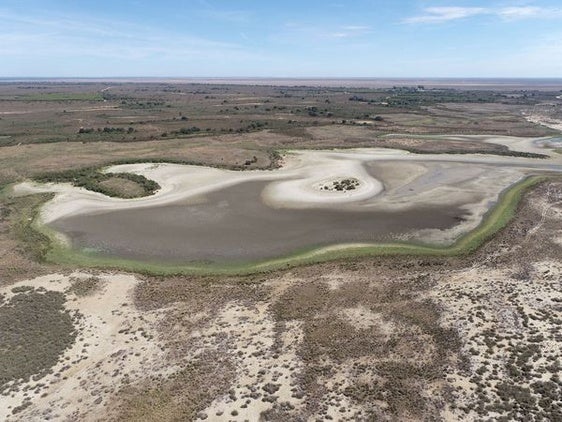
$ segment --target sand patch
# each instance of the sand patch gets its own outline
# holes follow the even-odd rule
[[[552,239],[557,245],[562,246],[562,230],[559,230],[553,235],[553,239]]]
[[[297,375],[301,369],[301,363],[297,356],[297,351],[303,336],[300,323],[296,321],[285,324],[282,334],[277,339],[275,324],[268,311],[267,304],[257,304],[251,307],[236,303],[230,303],[207,328],[194,334],[191,339],[198,353],[213,349],[218,346],[215,342],[220,339],[221,347],[234,361],[236,369],[236,378],[228,394],[217,398],[207,408],[200,412],[199,420],[228,421],[259,420],[261,414],[278,406],[298,408],[303,398],[296,393]]]
[[[138,281],[134,276],[121,274],[92,274],[84,272],[75,272],[69,275],[53,274],[19,282],[3,289],[2,293],[9,295],[13,287],[26,286],[67,293],[66,308],[80,313],[77,339],[74,345],[66,351],[58,364],[52,368],[52,373],[41,379],[25,383],[19,391],[0,399],[0,420],[26,420],[30,421],[52,419],[97,420],[106,402],[124,383],[144,378],[147,372],[164,373],[171,369],[158,343],[154,338],[156,334],[152,328],[159,316],[155,313],[139,313],[131,304],[131,293]],[[93,277],[100,279],[99,288],[86,294],[75,294],[71,287]],[[11,416],[12,410],[23,403],[26,398],[31,399],[31,405],[15,416]]]
[[[502,380],[509,377],[511,383],[518,383],[518,393],[532,400],[537,382],[550,382],[552,370],[550,363],[562,358],[557,338],[559,319],[559,304],[562,300],[560,281],[562,274],[562,264],[554,261],[543,261],[532,264],[526,273],[509,269],[474,268],[456,272],[442,282],[433,292],[434,296],[444,307],[444,323],[455,327],[463,340],[463,352],[470,360],[470,371],[453,371],[446,380],[454,387],[454,399],[457,407],[469,406],[481,399],[479,395],[484,394],[487,398],[486,402],[495,405],[501,410],[502,396],[510,390]],[[445,410],[449,418],[458,420],[460,415],[450,408]],[[478,415],[473,412],[468,416],[477,419]]]
[[[382,314],[373,311],[363,306],[360,305],[356,307],[344,308],[339,312],[339,316],[345,320],[357,330],[365,330],[373,327],[377,327],[383,335],[387,336],[391,334],[395,331],[394,323],[385,319]]]
[[[542,125],[562,132],[562,121],[545,115],[537,114],[531,114],[529,115],[525,115],[525,117],[529,122]]]

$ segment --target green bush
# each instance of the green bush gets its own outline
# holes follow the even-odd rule
[[[119,178],[135,182],[143,189],[144,193],[142,196],[148,196],[156,192],[161,187],[158,183],[141,175],[126,173],[101,173],[98,168],[94,167],[84,167],[86,168],[54,172],[44,173],[33,177],[36,181],[44,183],[71,183],[75,186],[80,187],[114,197],[122,197],[121,193],[104,186],[102,182],[106,181],[112,178]]]
[[[74,343],[76,332],[74,326],[74,317],[64,308],[65,298],[63,293],[51,291],[43,292],[31,288],[14,295],[11,299],[0,304],[0,336],[2,340],[0,344],[0,391],[10,388],[17,388],[17,381],[25,381],[32,377],[37,380],[49,373],[51,369],[59,360],[63,352]]]

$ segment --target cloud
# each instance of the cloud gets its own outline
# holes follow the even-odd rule
[[[498,12],[501,17],[508,19],[514,19],[534,17],[539,16],[544,10],[538,7],[528,6],[523,7],[507,7],[502,9]]]
[[[205,18],[220,21],[234,23],[246,23],[252,20],[253,15],[250,11],[234,10],[227,10],[209,9],[198,12],[199,15]]]
[[[349,38],[362,36],[367,34],[371,32],[371,28],[367,26],[353,25],[343,26],[338,27],[333,31],[326,31],[324,35],[325,37],[340,38]]]
[[[508,7],[500,9],[496,12],[499,16],[505,19],[510,20],[533,18],[549,19],[558,18],[562,17],[562,8],[545,8],[529,6],[524,6],[520,7]]]
[[[358,34],[362,34],[370,32],[371,28],[369,26],[359,25],[349,25],[345,26],[341,26],[341,29],[353,33]]]
[[[516,7],[491,8],[477,7],[432,7],[424,9],[424,14],[403,19],[403,23],[412,24],[442,23],[483,15],[488,15],[497,17],[506,20],[513,20],[534,18],[549,19],[562,17],[562,8],[549,8],[530,6],[520,6]]]
[[[44,58],[53,59],[75,63],[92,59],[97,63],[143,63],[152,61],[157,57],[156,63],[193,63],[197,62],[206,63],[242,62],[252,60],[262,60],[264,55],[232,41],[225,42],[132,23],[127,21],[98,19],[91,17],[66,14],[44,14],[40,17],[7,12],[0,9],[0,19],[4,23],[0,29],[0,57],[4,58],[3,67],[15,66],[18,61]]]
[[[434,7],[430,8],[426,8],[424,15],[411,17],[404,20],[405,23],[438,23],[461,19],[482,14],[488,13],[488,9],[477,7]]]
[[[326,27],[297,23],[287,23],[284,27],[288,30],[281,38],[290,40],[306,38],[316,40],[337,39],[358,38],[366,35],[372,32],[372,28],[370,26],[362,25],[346,25],[326,26]]]

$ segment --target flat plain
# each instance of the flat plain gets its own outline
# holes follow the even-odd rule
[[[237,85],[223,81],[113,81],[85,82],[13,82],[0,84],[0,275],[0,337],[7,340],[0,348],[0,417],[9,420],[555,420],[562,418],[561,342],[562,306],[562,244],[561,115],[560,86],[429,85],[362,87],[359,80],[344,86],[306,81],[278,86],[250,80]],[[54,227],[67,234],[87,231],[84,247],[112,238],[110,253],[136,259],[186,260],[185,247],[195,251],[190,260],[257,258],[274,258],[314,243],[329,248],[354,231],[364,235],[372,228],[372,215],[383,231],[375,241],[387,241],[388,229],[403,242],[453,242],[465,233],[474,233],[467,247],[452,248],[452,253],[422,253],[423,249],[369,249],[327,254],[324,260],[311,259],[227,274],[152,271],[150,265],[123,266],[117,261],[66,260],[37,222],[51,219]],[[142,235],[155,219],[182,222]],[[229,219],[209,228],[226,200]],[[181,242],[195,232],[195,242]],[[367,241],[352,236],[342,241]]]

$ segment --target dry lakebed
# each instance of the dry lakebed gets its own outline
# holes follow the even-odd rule
[[[125,164],[106,168],[106,172],[135,173],[158,182],[162,188],[152,196],[133,199],[118,199],[65,184],[39,184],[26,182],[14,187],[15,193],[56,192],[56,196],[42,207],[38,223],[65,249],[102,262],[113,259],[169,265],[241,265],[247,262],[265,262],[281,257],[327,253],[336,249],[361,248],[376,244],[409,243],[442,247],[450,246],[463,235],[475,229],[506,189],[530,176],[562,171],[562,161],[559,154],[553,153],[545,159],[477,154],[415,154],[400,150],[376,148],[339,150],[285,150],[281,167],[274,170],[234,171],[201,166],[160,163]],[[510,150],[548,154],[549,138],[486,137],[482,136],[450,137],[452,139],[469,139],[506,145]]]

